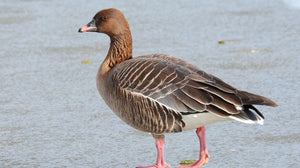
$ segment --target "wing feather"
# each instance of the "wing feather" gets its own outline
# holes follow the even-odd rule
[[[164,55],[148,55],[129,60],[119,64],[114,72],[114,78],[121,89],[132,93],[141,95],[148,100],[155,101],[154,106],[155,110],[149,110],[149,117],[159,116],[156,121],[151,119],[152,124],[165,125],[171,126],[179,130],[182,130],[175,123],[183,117],[178,117],[178,115],[183,115],[194,114],[204,112],[210,112],[222,117],[226,117],[239,114],[241,109],[237,108],[246,104],[255,104],[274,105],[274,102],[264,97],[237,90],[237,89],[229,85],[218,78],[208,74],[188,63],[177,58]],[[160,128],[164,128],[167,126],[159,127]],[[180,122],[184,125],[183,121]],[[157,131],[161,132],[162,130]]]

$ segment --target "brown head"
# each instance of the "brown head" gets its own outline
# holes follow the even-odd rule
[[[112,8],[108,9],[106,9],[99,11],[87,25],[79,29],[79,32],[95,32],[104,33],[111,37],[118,36],[130,32],[129,26],[127,21],[122,12],[116,9]]]
[[[115,66],[121,62],[132,58],[132,39],[131,34],[128,23],[125,17],[122,12],[113,8],[105,9],[98,12],[88,24],[79,29],[79,32],[94,32],[105,33],[110,37],[111,41],[110,48],[106,57],[102,65],[108,65],[105,67],[103,66],[101,72],[107,72]]]

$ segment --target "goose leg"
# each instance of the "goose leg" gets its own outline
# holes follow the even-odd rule
[[[161,168],[170,167],[170,165],[165,162],[164,157],[164,136],[162,135],[158,136],[161,138],[157,138],[157,136],[155,135],[153,135],[156,140],[157,156],[157,160],[155,165],[151,166],[141,167],[136,167],[139,168]]]
[[[209,160],[209,156],[208,151],[206,147],[205,132],[205,127],[203,126],[199,128],[197,128],[196,132],[199,139],[200,145],[200,153],[199,160],[194,163],[195,164],[185,166],[181,166],[178,168],[198,168],[206,164]]]

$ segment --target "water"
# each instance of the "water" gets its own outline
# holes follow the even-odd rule
[[[156,152],[153,138],[148,134],[134,130],[117,118],[103,102],[97,92],[95,78],[96,72],[108,49],[109,40],[105,35],[92,33],[78,34],[78,28],[88,23],[98,10],[109,7],[119,8],[124,12],[131,26],[135,56],[154,53],[164,53],[180,57],[219,77],[238,88],[270,97],[280,105],[278,108],[259,107],[266,117],[264,126],[248,125],[232,121],[207,126],[207,144],[211,157],[210,161],[205,167],[284,167],[293,168],[300,167],[300,115],[298,106],[300,101],[299,83],[300,79],[299,71],[300,15],[299,2],[291,0],[277,1],[222,1],[154,1],[87,1],[15,0],[1,0],[0,5],[0,77],[0,167],[111,167],[120,168],[151,165],[155,162]],[[197,137],[193,131],[183,133],[166,135],[166,160],[173,167],[179,166],[180,160],[197,159],[199,150]],[[86,60],[93,60],[91,64],[80,64]],[[225,44],[218,44],[219,40],[225,40]]]

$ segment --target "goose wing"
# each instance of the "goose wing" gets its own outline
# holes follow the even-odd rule
[[[117,82],[119,87],[133,94],[137,94],[151,100],[168,109],[170,109],[168,112],[184,115],[194,114],[204,112],[210,112],[222,117],[227,117],[233,115],[238,115],[241,111],[243,105],[248,104],[261,104],[274,106],[275,105],[273,101],[267,98],[242,91],[240,91],[224,82],[218,78],[208,74],[192,65],[175,57],[164,55],[147,55],[128,60],[118,65],[114,71],[114,81]]]

